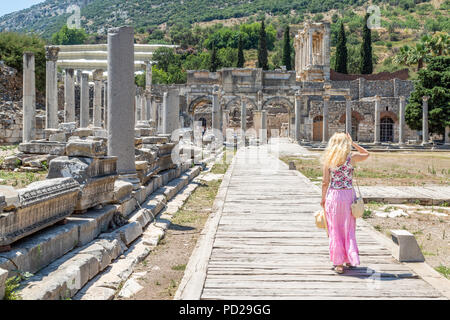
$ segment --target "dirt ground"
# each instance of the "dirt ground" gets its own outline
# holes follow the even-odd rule
[[[373,226],[377,230],[390,237],[390,229],[405,229],[414,235],[428,264],[442,273],[446,276],[450,277],[450,215],[450,207],[445,207],[412,205],[396,205],[376,203],[371,203],[366,205],[366,209],[365,220]],[[375,213],[387,213],[402,210],[408,216],[386,217],[379,217]]]
[[[371,152],[369,159],[363,162],[358,163],[355,172],[357,178],[360,185],[372,186],[389,184],[391,186],[413,186],[434,185],[438,184],[445,185],[450,185],[450,152]],[[313,158],[284,157],[280,159],[286,162],[294,161],[298,170],[312,180],[320,180],[322,176],[322,171],[319,157],[323,154],[317,151],[317,156]]]
[[[171,225],[167,231],[165,236],[151,254],[135,268],[134,273],[143,273],[141,278],[138,279],[139,284],[145,288],[128,300],[169,300],[173,298],[182,279],[185,269],[193,250],[195,247],[200,233],[209,215],[218,190],[222,180],[213,180],[211,181],[202,181],[199,186],[188,199],[182,208],[175,214]],[[227,165],[219,164],[213,167],[210,173],[217,174],[222,174],[226,172]]]

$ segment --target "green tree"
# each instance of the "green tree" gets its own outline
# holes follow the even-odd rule
[[[245,63],[245,61],[243,49],[243,43],[242,34],[239,35],[238,50],[238,54],[237,67],[239,68],[243,68]]]
[[[45,92],[45,71],[46,65],[45,48],[45,44],[44,40],[35,35],[29,35],[10,32],[0,32],[0,60],[4,60],[5,64],[13,68],[17,69],[20,74],[23,70],[23,53],[26,51],[34,52],[35,56],[36,87],[38,91]]]
[[[210,64],[209,69],[210,72],[216,72],[219,67],[219,61],[217,55],[217,50],[215,44],[212,45]]]
[[[290,33],[289,26],[286,26],[284,34],[284,38],[283,55],[283,65],[285,65],[287,70],[292,70],[292,65],[291,61],[292,51],[290,37]]]
[[[336,50],[335,71],[338,72],[346,74],[348,73],[347,66],[347,44],[344,25],[342,21],[341,21],[340,25],[340,29],[338,34]]]
[[[367,25],[368,19],[371,16],[367,13],[364,20],[363,33],[363,42],[361,46],[361,50],[360,73],[363,74],[371,74],[373,71],[372,52],[371,31]]]
[[[263,19],[261,22],[261,27],[259,35],[258,56],[257,68],[261,68],[264,70],[268,70],[268,55],[267,46],[266,35],[264,21]]]
[[[87,37],[87,35],[84,29],[69,29],[67,25],[65,24],[58,32],[53,34],[52,37],[52,43],[56,45],[71,45],[82,44],[86,41]]]
[[[168,72],[169,65],[174,63],[177,62],[177,58],[173,48],[164,47],[160,47],[154,52],[153,57],[154,60],[157,61],[157,67],[165,72]]]
[[[431,133],[441,134],[445,132],[445,127],[450,125],[450,56],[439,56],[430,58],[427,67],[422,69],[418,73],[418,80],[410,97],[408,105],[406,107],[405,118],[406,122],[411,129],[418,130],[422,130],[422,96],[430,96],[428,103],[429,111],[429,129]]]

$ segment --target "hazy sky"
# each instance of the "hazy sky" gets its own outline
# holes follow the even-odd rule
[[[35,4],[46,1],[44,0],[0,0],[0,17],[6,14],[23,9],[27,8]]]

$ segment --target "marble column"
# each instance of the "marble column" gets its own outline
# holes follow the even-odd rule
[[[104,81],[104,85],[103,88],[104,92],[103,99],[103,128],[107,129],[107,113],[108,107],[107,109],[108,103],[107,97],[108,95],[107,93],[108,89],[108,85],[107,81]]]
[[[102,110],[101,106],[102,100],[102,88],[103,70],[100,69],[93,71],[94,89],[93,114],[93,123],[94,127],[102,127]]]
[[[90,103],[89,94],[89,74],[83,72],[81,78],[80,100],[80,128],[85,128],[89,126],[89,101]]]
[[[117,169],[120,175],[136,174],[135,157],[135,114],[133,109],[135,93],[134,70],[134,32],[132,27],[109,28],[108,35],[108,125],[108,156],[118,156]]]
[[[242,100],[241,101],[241,127],[242,133],[245,137],[245,132],[247,128],[246,127],[247,114],[246,109],[246,101]]]
[[[212,99],[212,129],[216,129],[220,131],[220,109],[218,93],[218,88],[215,88],[213,92]]]
[[[146,90],[151,92],[152,88],[152,64],[150,61],[146,61],[146,81],[145,88]]]
[[[141,113],[140,116],[140,120],[148,120],[147,117],[147,105],[146,92],[143,92],[140,98],[141,107],[140,108]]]
[[[58,128],[58,101],[57,78],[57,68],[56,64],[60,48],[55,46],[47,46],[46,49],[46,107],[46,128]]]
[[[381,97],[377,95],[376,97],[375,95],[375,103],[374,126],[374,144],[379,144],[380,142],[380,109]]]
[[[352,134],[352,115],[351,100],[351,96],[347,96],[349,95],[345,96],[346,102],[346,121],[345,123],[346,133],[349,133],[351,136]]]
[[[162,133],[164,134],[168,133],[168,126],[169,128],[168,121],[168,114],[169,110],[168,101],[168,92],[164,92],[163,96],[162,113],[161,118],[162,122],[161,123],[162,129]]]
[[[23,137],[22,142],[29,142],[35,138],[35,128],[36,100],[35,77],[35,56],[33,52],[24,52],[23,57]]]
[[[312,30],[309,30],[308,33],[309,40],[308,47],[308,55],[309,63],[307,64],[312,65],[313,63],[313,34]]]
[[[302,106],[301,104],[302,100],[300,91],[297,91],[295,95],[295,134],[294,138],[296,142],[300,142],[301,138],[301,116]]]
[[[422,110],[423,108],[422,135],[423,139],[422,144],[425,145],[429,143],[429,137],[428,118],[428,102],[429,98],[428,96],[424,96],[422,97],[423,101]]]
[[[75,122],[75,89],[74,80],[75,82],[74,74],[74,70],[72,69],[65,69],[65,77],[64,92],[65,96],[64,113],[64,122],[68,123],[69,122]]]
[[[329,136],[328,138],[329,133],[328,122],[329,106],[330,96],[326,95],[324,96],[323,97],[323,126],[322,143],[327,143]]]
[[[262,132],[261,139],[260,138],[261,143],[266,144],[267,142],[267,112],[268,111],[264,110],[262,111],[261,112],[261,128]]]
[[[405,144],[405,137],[404,133],[405,123],[405,105],[406,99],[405,101],[405,96],[400,96],[399,99],[399,144],[401,145]]]
[[[136,91],[135,102],[135,123],[137,123],[140,119],[141,121],[141,88],[136,86],[135,93]]]

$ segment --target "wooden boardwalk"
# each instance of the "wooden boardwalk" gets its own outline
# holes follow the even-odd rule
[[[363,222],[358,222],[357,237],[360,252],[361,266],[348,271],[343,275],[337,275],[332,271],[328,251],[328,239],[325,232],[315,227],[313,213],[320,208],[320,189],[295,170],[290,171],[287,166],[267,151],[267,146],[247,148],[238,152],[224,179],[225,186],[219,192],[216,213],[209,222],[190,261],[176,297],[180,299],[386,299],[446,299],[440,292],[419,277],[405,265],[398,262],[391,256],[391,252],[372,236]]]

